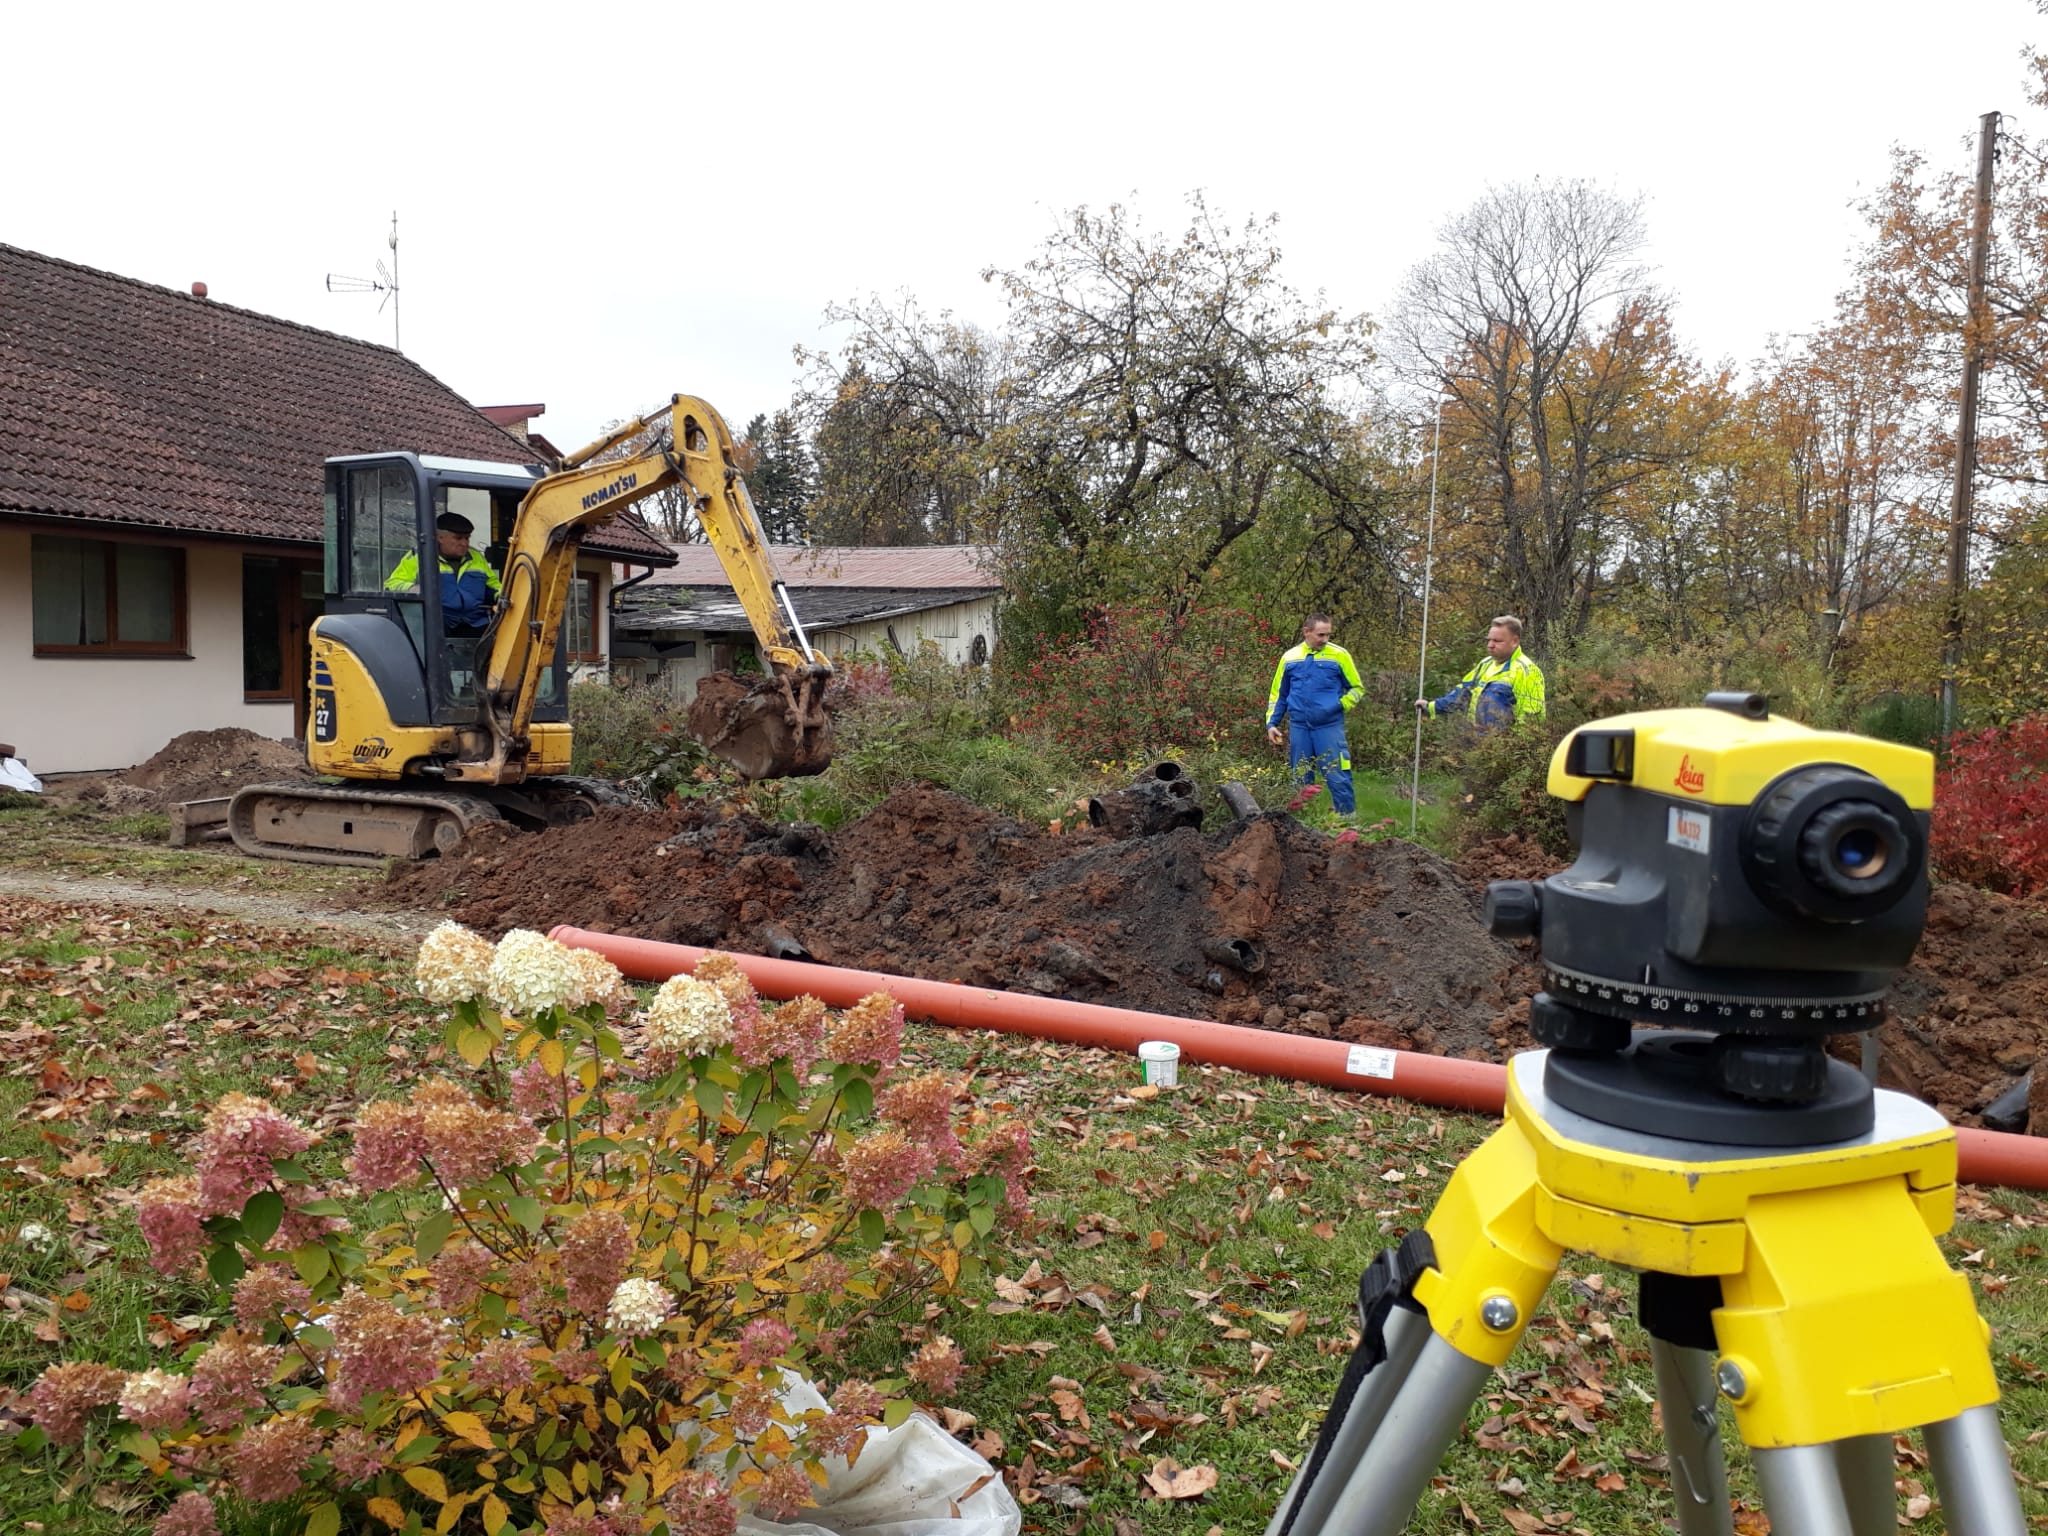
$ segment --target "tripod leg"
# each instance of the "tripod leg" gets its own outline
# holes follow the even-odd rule
[[[1838,1468],[1852,1526],[1857,1536],[1892,1536],[1896,1529],[1899,1511],[1895,1481],[1892,1437],[1888,1435],[1863,1435],[1836,1442]]]
[[[1714,1356],[1709,1351],[1678,1346],[1652,1336],[1650,1348],[1667,1448],[1673,1471],[1672,1482],[1679,1536],[1733,1536],[1733,1524],[1718,1417],[1718,1397],[1714,1380]]]
[[[1950,1531],[1970,1536],[2021,1536],[2027,1528],[1994,1406],[1986,1405],[1965,1410],[1954,1418],[1926,1425],[1924,1431],[1931,1466]]]
[[[1387,1358],[1370,1370],[1345,1410],[1343,1419],[1322,1457],[1306,1459],[1267,1528],[1267,1536],[1289,1536],[1321,1530],[1350,1469],[1360,1460],[1400,1391],[1420,1351],[1431,1336],[1427,1316],[1403,1306],[1395,1306],[1387,1316],[1383,1329]]]
[[[1752,1463],[1774,1536],[1858,1536],[1857,1528],[1852,1524],[1833,1444],[1812,1445],[1752,1450]]]
[[[1331,1503],[1326,1519],[1319,1527],[1297,1527],[1300,1536],[1397,1536],[1407,1525],[1417,1504],[1495,1367],[1469,1357],[1433,1333],[1427,1339],[1371,1441]]]

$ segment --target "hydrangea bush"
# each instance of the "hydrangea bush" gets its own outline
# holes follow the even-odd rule
[[[953,1075],[899,1071],[902,1008],[879,993],[836,1015],[812,997],[770,1006],[722,954],[664,985],[630,1028],[615,1028],[633,997],[609,961],[516,929],[496,945],[446,923],[422,944],[415,971],[422,994],[453,1009],[445,1042],[467,1071],[361,1107],[342,1161],[348,1182],[323,1186],[305,1162],[318,1137],[262,1100],[231,1093],[207,1115],[189,1175],[148,1185],[138,1217],[156,1268],[211,1276],[234,1320],[215,1341],[138,1373],[80,1360],[50,1367],[34,1385],[24,1451],[91,1441],[96,1453],[130,1456],[170,1487],[155,1536],[211,1536],[259,1506],[266,1530],[419,1532],[481,1529],[488,1536],[729,1536],[742,1510],[787,1520],[812,1502],[834,1458],[856,1459],[870,1426],[908,1417],[910,1384],[939,1397],[956,1382],[963,1362],[949,1338],[929,1338],[905,1361],[905,1381],[829,1380],[848,1335],[973,1276],[997,1227],[1022,1215],[1028,1144],[1023,1125],[973,1109]],[[793,1375],[830,1387],[829,1407],[794,1410],[784,1396]]]

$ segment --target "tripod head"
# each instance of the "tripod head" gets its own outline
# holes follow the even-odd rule
[[[1548,1088],[1559,1101],[1595,1119],[1661,1134],[1763,1145],[1848,1138],[1870,1127],[1870,1085],[1824,1052],[1825,1037],[1876,1028],[1891,979],[1910,960],[1925,921],[1933,761],[1929,752],[1773,717],[1759,694],[1709,694],[1705,707],[1623,715],[1578,728],[1559,745],[1549,769],[1548,791],[1567,802],[1577,860],[1543,882],[1496,881],[1487,892],[1487,918],[1495,934],[1538,938],[1545,980],[1531,1007],[1530,1032],[1552,1051]]]

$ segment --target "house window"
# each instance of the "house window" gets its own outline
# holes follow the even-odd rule
[[[598,627],[599,620],[598,593],[599,578],[593,575],[577,575],[571,579],[563,623],[568,655],[572,661],[593,662],[603,660]]]
[[[173,547],[36,535],[32,538],[33,650],[37,655],[187,655],[185,552]]]
[[[928,633],[935,639],[957,639],[960,634],[960,609],[958,605],[952,605],[927,614],[926,621],[930,626]]]

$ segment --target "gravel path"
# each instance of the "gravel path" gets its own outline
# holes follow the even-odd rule
[[[76,877],[0,867],[0,894],[22,896],[55,902],[178,909],[232,916],[266,926],[296,929],[327,928],[382,940],[394,946],[413,944],[439,920],[413,911],[369,912],[312,909],[286,897]]]

